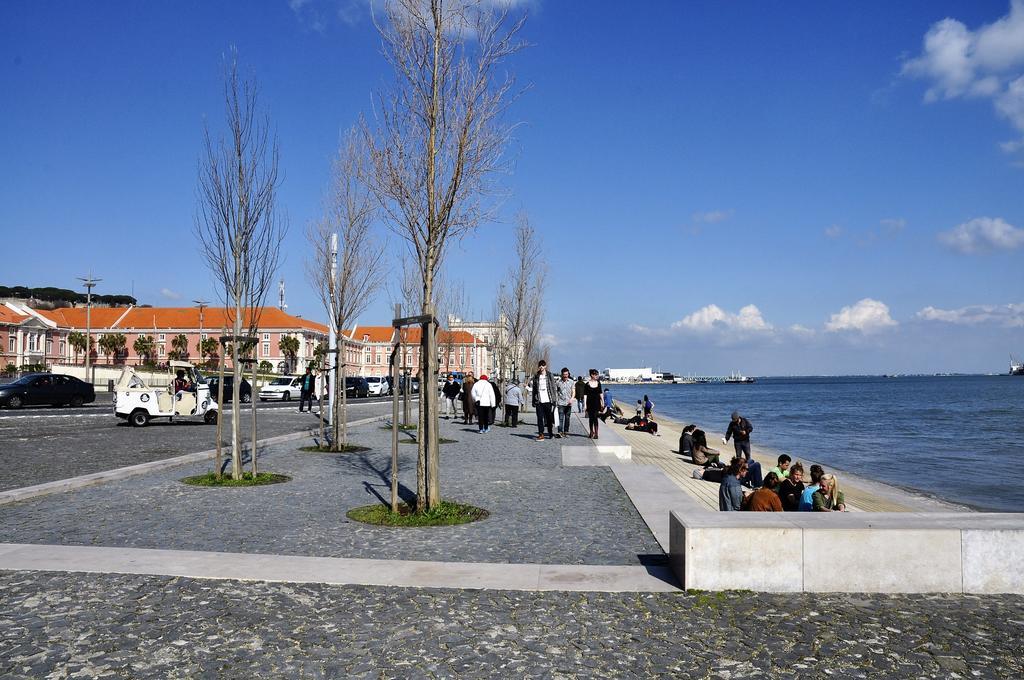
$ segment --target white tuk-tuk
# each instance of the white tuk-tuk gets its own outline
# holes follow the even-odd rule
[[[113,405],[115,416],[125,419],[133,426],[145,426],[151,418],[166,417],[173,422],[175,418],[190,420],[201,419],[208,424],[217,423],[218,407],[215,399],[211,398],[210,389],[202,375],[191,363],[183,361],[169,361],[169,384],[162,388],[150,388],[131,366],[125,366],[115,388]],[[179,389],[175,389],[175,378],[179,380]]]

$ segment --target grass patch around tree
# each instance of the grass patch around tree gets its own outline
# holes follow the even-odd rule
[[[224,474],[219,481],[213,471],[204,474],[185,478],[179,481],[188,485],[208,487],[247,487],[274,484],[290,481],[291,477],[282,474],[267,472],[258,473],[254,479],[251,472],[245,472],[240,480],[233,479],[230,474]]]
[[[436,508],[424,513],[416,513],[414,508],[404,503],[399,504],[397,513],[392,513],[390,507],[379,503],[355,508],[347,512],[348,519],[378,526],[404,527],[452,526],[482,520],[490,515],[486,510],[473,506],[443,500]]]
[[[301,447],[297,450],[304,452],[325,453],[356,453],[370,451],[370,447],[352,444],[345,444],[337,451],[332,451],[329,446],[323,447],[314,445]]]

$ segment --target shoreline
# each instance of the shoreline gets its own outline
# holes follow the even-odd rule
[[[817,464],[839,475],[841,487],[847,483],[864,491],[896,503],[906,503],[910,500],[914,505],[923,506],[913,509],[926,512],[1002,512],[961,502],[951,501],[924,490],[869,478],[847,471],[839,467],[803,457],[794,457],[794,463],[799,459],[807,468],[812,464]],[[750,451],[766,471],[775,466],[778,456],[786,451],[759,444],[753,444]],[[654,416],[656,422],[665,422],[681,429],[688,423],[655,411]],[[713,441],[720,446],[724,433],[705,428],[709,441]],[[631,413],[634,406],[617,399],[613,400],[626,413]],[[724,455],[728,451],[721,449],[725,460],[731,457]]]

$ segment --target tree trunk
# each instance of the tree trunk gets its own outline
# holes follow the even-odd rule
[[[416,512],[425,512],[427,508],[426,453],[427,451],[424,436],[426,429],[426,409],[424,408],[423,391],[425,372],[422,367],[423,363],[422,353],[423,347],[421,341],[421,354],[420,367],[417,372],[420,385],[420,406],[418,410],[417,431],[417,489]]]
[[[233,365],[232,410],[232,477],[237,480],[242,478],[242,469],[241,458],[242,450],[240,409],[242,372],[239,359],[241,327],[241,302],[236,301],[233,327],[232,356]]]
[[[224,360],[219,361],[218,403],[216,434],[216,444],[215,467],[216,477],[219,482],[222,477],[221,471],[222,453],[223,423],[223,401],[224,391],[223,386],[225,374],[224,367]],[[226,333],[226,329],[222,329],[222,335]]]
[[[421,384],[421,408],[425,397],[427,399],[426,416],[426,443],[427,447],[426,466],[427,488],[427,506],[428,510],[437,506],[440,502],[438,415],[437,376],[438,361],[437,356],[437,340],[436,335],[437,325],[432,320],[427,326],[426,332],[427,354],[427,374]],[[433,314],[433,306],[431,305],[428,313]]]

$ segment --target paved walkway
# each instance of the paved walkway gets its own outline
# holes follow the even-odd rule
[[[371,526],[348,520],[345,514],[349,508],[382,501],[390,495],[390,431],[375,423],[351,429],[351,442],[369,446],[371,450],[353,455],[299,452],[300,440],[275,443],[261,456],[262,468],[292,476],[288,483],[248,489],[211,489],[182,485],[180,478],[210,469],[208,461],[113,481],[68,492],[0,506],[0,543],[243,553],[358,559],[548,565],[645,566],[665,563],[664,553],[611,471],[606,468],[561,466],[561,440],[535,442],[530,425],[515,430],[496,427],[484,436],[456,421],[442,421],[442,434],[456,442],[442,445],[441,485],[445,497],[488,509],[490,516],[482,521],[451,527],[404,529]],[[401,443],[399,469],[402,495],[411,499],[415,485],[415,445]]]
[[[751,593],[599,593],[442,590],[231,581],[114,574],[1,572],[0,675],[5,678],[375,678],[810,678],[1020,678],[1024,671],[1019,639],[1024,612],[1024,597],[755,595]]]

